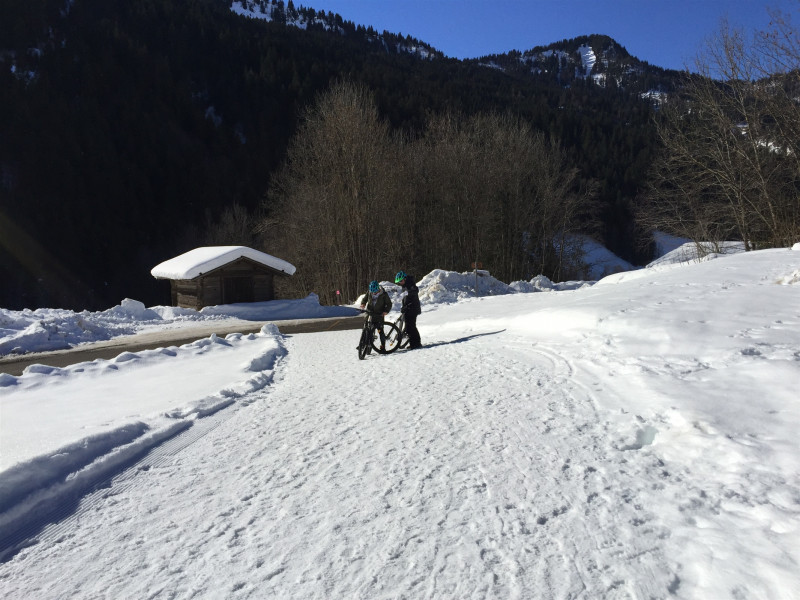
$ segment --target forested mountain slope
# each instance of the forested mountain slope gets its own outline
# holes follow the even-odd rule
[[[152,265],[211,239],[224,208],[239,205],[252,214],[260,208],[273,175],[281,163],[303,109],[336,80],[353,80],[373,91],[381,113],[393,126],[413,136],[431,114],[511,112],[559,141],[585,180],[598,181],[597,209],[600,240],[622,257],[637,263],[648,259],[636,253],[632,207],[654,152],[653,116],[658,113],[648,93],[669,91],[679,75],[635,61],[611,38],[591,36],[529,51],[465,61],[450,59],[423,42],[346,23],[336,16],[278,4],[289,20],[244,17],[226,0],[63,0],[8,0],[0,6],[0,273],[0,306],[11,308],[50,306],[98,310],[132,296],[148,304],[169,302],[164,285],[149,276]],[[592,68],[587,70],[588,47],[596,55]],[[261,10],[252,1],[247,10]]]

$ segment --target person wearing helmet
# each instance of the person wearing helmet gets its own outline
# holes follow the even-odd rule
[[[409,339],[409,349],[417,349],[422,347],[420,335],[416,326],[417,316],[421,314],[421,304],[419,298],[419,291],[417,286],[413,277],[401,270],[396,274],[395,283],[404,288],[406,292],[403,297],[401,311],[405,319],[405,329]]]
[[[392,303],[388,294],[379,284],[375,279],[369,285],[368,291],[363,297],[361,309],[366,311],[371,321],[379,331],[381,346],[381,351],[385,351],[385,335],[383,331],[384,317],[391,311]]]

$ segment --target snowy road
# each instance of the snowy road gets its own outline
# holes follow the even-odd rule
[[[60,530],[58,543],[43,543],[26,550],[6,597],[194,597],[369,598],[521,598],[608,597],[664,597],[677,576],[662,554],[668,533],[647,501],[653,484],[669,486],[669,478],[652,457],[614,448],[591,394],[567,360],[510,332],[490,328],[432,340],[424,350],[356,361],[352,332],[297,335],[284,340],[288,351],[274,384],[228,411],[220,425],[161,465],[138,465],[132,485],[111,486],[104,498]],[[81,564],[80,571],[65,579],[64,563]],[[459,370],[441,372],[440,361],[459,363]]]
[[[14,525],[17,507],[35,513],[37,500],[52,494],[62,502],[87,472],[115,477],[32,538],[35,542],[0,561],[0,594],[5,600],[70,598],[493,599],[763,598],[793,600],[800,597],[800,457],[798,449],[800,358],[800,247],[779,249],[626,273],[574,291],[506,295],[427,304],[419,322],[425,349],[357,360],[355,330],[280,336],[273,327],[256,334],[204,340],[185,346],[1,380],[4,453],[18,452],[0,478],[0,524]],[[457,274],[439,273],[424,287],[433,299]],[[34,491],[29,498],[10,485],[11,475]],[[134,466],[119,471],[127,451],[137,452]]]

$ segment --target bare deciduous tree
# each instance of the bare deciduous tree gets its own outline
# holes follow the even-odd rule
[[[391,131],[378,114],[374,100],[364,88],[346,82],[335,86],[310,109],[290,148],[286,165],[273,182],[270,198],[280,206],[272,222],[283,235],[282,253],[299,268],[291,283],[294,294],[316,291],[324,302],[332,302],[340,289],[346,301],[353,301],[371,279],[382,280],[401,268],[419,273],[435,268],[463,271],[480,261],[497,277],[508,281],[543,273],[555,278],[567,270],[568,235],[576,230],[589,195],[576,193],[577,170],[568,167],[565,155],[540,132],[533,131],[528,124],[507,115],[479,115],[469,118],[448,114],[432,118],[424,135],[412,142]]]
[[[657,128],[664,150],[656,164],[648,202],[640,214],[642,222],[652,228],[700,242],[718,243],[727,239],[740,239],[748,250],[764,247],[789,245],[800,238],[800,162],[800,119],[798,73],[798,37],[790,31],[787,20],[773,20],[774,31],[759,33],[750,41],[741,30],[730,30],[724,21],[720,32],[711,40],[696,62],[698,75],[686,75],[683,97],[670,101]]]
[[[433,118],[415,153],[428,158],[421,163],[415,180],[422,193],[419,208],[425,262],[445,269],[464,270],[473,262],[482,262],[498,277],[508,280],[544,273],[557,278],[564,265],[565,238],[578,229],[578,216],[584,214],[589,195],[575,193],[577,169],[567,167],[566,158],[557,146],[549,142],[542,133],[531,129],[530,125],[508,115],[481,115],[465,118],[449,114]]]
[[[255,246],[257,237],[254,220],[250,215],[245,207],[238,204],[234,204],[225,208],[217,223],[207,219],[204,243],[208,245],[234,245]]]
[[[396,254],[402,246],[401,220],[393,213],[400,187],[398,181],[402,174],[396,167],[397,146],[387,125],[379,116],[373,99],[364,88],[350,83],[340,83],[321,96],[305,117],[303,125],[290,146],[286,164],[271,193],[280,206],[278,213],[284,234],[288,236],[287,257],[298,269],[294,282],[295,292],[307,293],[314,291],[326,302],[333,302],[338,289],[346,299],[353,300],[367,281],[393,268]]]

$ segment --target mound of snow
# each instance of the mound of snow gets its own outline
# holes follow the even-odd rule
[[[84,311],[80,313],[59,309],[44,309],[16,311],[0,309],[0,355],[50,351],[65,349],[82,344],[107,340],[124,335],[131,335],[156,328],[181,327],[192,323],[238,319],[252,321],[264,321],[345,316],[354,315],[352,308],[338,306],[324,307],[320,305],[318,296],[312,293],[304,299],[235,304],[207,307],[199,311],[184,308],[160,306],[147,308],[138,300],[124,299],[121,304],[105,311],[95,312]]]
[[[586,268],[586,274],[587,279],[594,281],[598,280],[608,275],[621,272],[634,270],[638,268],[621,258],[591,238],[584,236],[576,236],[577,241],[580,245],[581,259]]]
[[[556,283],[552,282],[549,278],[543,275],[538,275],[529,281],[516,281],[511,283],[510,287],[519,293],[563,291],[579,289],[593,285],[595,281],[571,281]]]
[[[135,329],[131,321],[120,318],[118,314],[107,315],[103,313],[92,314],[86,311],[79,313],[57,309],[44,309],[17,311],[0,310],[0,355],[18,353],[65,349],[77,344],[88,342],[106,340],[116,336],[134,333]]]
[[[111,319],[117,317],[122,321],[130,320],[145,321],[158,320],[162,318],[159,314],[152,310],[147,309],[142,302],[126,298],[121,304],[103,312]]]
[[[452,304],[464,299],[476,297],[476,271],[458,272],[435,269],[418,281],[419,295],[423,308],[441,304]],[[529,281],[515,281],[507,285],[492,276],[487,270],[477,270],[477,296],[496,296],[510,294],[575,290],[593,285],[595,281],[571,281],[555,283],[543,275],[537,275]],[[393,310],[400,310],[403,298],[407,292],[399,286],[388,281],[384,281],[379,284],[389,295],[393,305]],[[359,307],[364,300],[366,294],[362,294],[352,306]]]
[[[745,250],[742,242],[732,242],[722,242],[718,246],[708,242],[706,243],[698,244],[691,242],[684,243],[647,265],[648,268],[667,264],[684,264],[702,262],[713,259],[719,256],[739,253]]]
[[[425,276],[418,284],[420,291],[420,299],[423,304],[448,304],[476,296],[476,285],[478,296],[494,296],[515,293],[515,289],[491,276],[487,271],[477,270],[477,277],[474,271],[461,273],[436,269]]]

